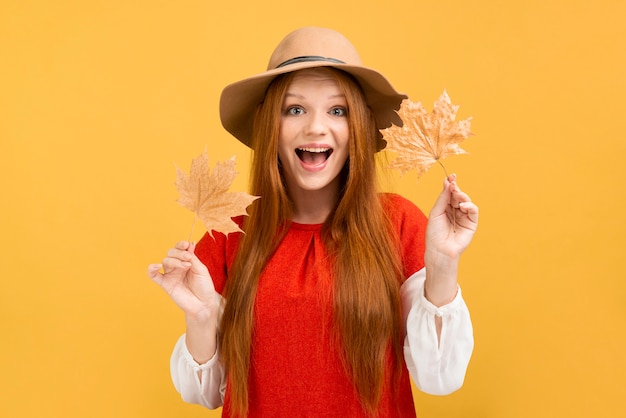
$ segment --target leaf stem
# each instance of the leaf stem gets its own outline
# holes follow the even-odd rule
[[[451,202],[450,204],[452,211],[452,218],[453,232],[456,233],[456,211],[454,207],[452,207]],[[445,167],[439,158],[437,161],[441,167],[442,167],[446,177],[446,180],[449,176],[448,173]]]
[[[445,167],[439,158],[438,160],[437,158],[437,161],[441,167],[442,167],[446,177],[447,178],[449,177],[448,173]]]
[[[192,242],[191,241],[193,237],[193,234],[196,222],[198,217],[196,213],[194,213],[194,216],[192,225],[190,233],[188,238],[188,242]]]

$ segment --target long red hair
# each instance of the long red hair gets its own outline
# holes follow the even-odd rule
[[[349,158],[341,174],[342,185],[338,202],[323,226],[324,241],[335,264],[333,296],[333,331],[341,348],[346,371],[351,377],[365,411],[374,416],[380,402],[385,379],[399,376],[402,363],[402,338],[401,305],[399,291],[402,273],[396,237],[391,227],[378,192],[376,173],[376,159],[378,132],[375,121],[358,84],[350,75],[333,69],[332,73],[346,97],[349,127]],[[234,416],[246,416],[248,408],[248,381],[254,316],[253,311],[258,281],[267,261],[282,238],[281,232],[291,219],[292,207],[281,173],[277,148],[281,110],[285,94],[294,73],[289,73],[275,79],[268,89],[264,101],[256,110],[253,142],[254,156],[252,161],[250,186],[252,194],[261,196],[250,208],[244,227],[245,231],[225,289],[226,304],[220,329],[221,355],[229,374],[231,407]],[[386,375],[386,367],[390,351],[396,366],[392,376]]]

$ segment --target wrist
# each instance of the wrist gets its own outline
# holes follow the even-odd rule
[[[445,253],[440,251],[430,250],[427,248],[424,255],[424,263],[426,270],[436,274],[436,276],[444,276],[453,275],[455,278],[458,269],[460,258],[459,256]]]
[[[217,345],[217,315],[212,315],[210,312],[193,315],[186,314],[186,344],[189,352],[195,361],[199,364],[203,364],[212,358],[215,353]]]
[[[184,310],[186,322],[195,324],[204,325],[217,321],[218,315],[220,308],[221,299],[219,295],[215,293],[215,297],[209,297],[204,301],[198,301],[190,306],[189,306]]]
[[[424,288],[424,297],[432,304],[438,308],[442,306],[446,305],[450,303],[455,299],[458,292],[458,285],[456,282],[453,284],[437,284],[429,285],[429,282],[427,281]]]
[[[214,309],[203,309],[202,310],[192,311],[185,312],[185,321],[188,326],[197,327],[205,327],[210,325],[216,323],[217,315]]]
[[[424,291],[426,299],[437,307],[445,305],[453,301],[458,291],[458,269],[459,259],[454,257],[448,257],[439,253],[432,253],[430,254],[425,254],[425,262],[426,278]]]

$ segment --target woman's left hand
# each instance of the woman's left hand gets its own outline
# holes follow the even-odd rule
[[[430,213],[426,236],[427,252],[445,259],[458,259],[471,241],[477,228],[478,220],[478,207],[471,201],[470,197],[459,188],[456,181],[456,174],[451,174],[444,182],[444,187]]]
[[[452,174],[444,182],[444,187],[430,213],[426,234],[426,250],[424,256],[426,270],[425,297],[436,306],[441,306],[451,302],[457,293],[458,286],[457,279],[460,256],[470,243],[476,230],[478,221],[478,208],[471,200],[467,194],[461,191],[456,182],[456,175]],[[439,334],[441,327],[441,321],[435,321]]]

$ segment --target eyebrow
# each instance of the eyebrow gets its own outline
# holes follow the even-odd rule
[[[306,97],[302,95],[295,93],[286,92],[285,97],[285,98],[292,97],[298,98],[301,99],[306,99]],[[346,96],[345,95],[340,93],[341,94],[337,94],[326,97],[329,99],[340,98],[344,98],[345,100]]]

